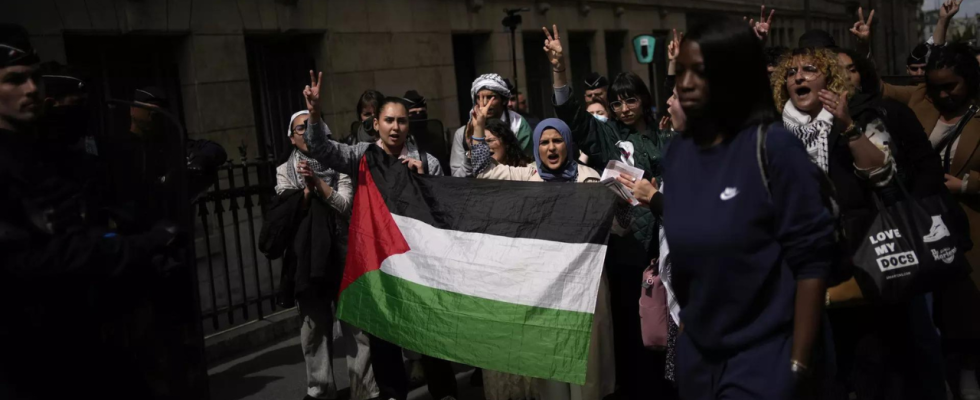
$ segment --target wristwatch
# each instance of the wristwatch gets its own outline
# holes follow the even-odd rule
[[[857,139],[864,135],[864,129],[854,123],[853,123],[845,129],[841,134],[842,136],[850,141],[856,140]]]

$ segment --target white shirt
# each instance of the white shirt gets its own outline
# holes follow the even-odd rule
[[[938,120],[934,129],[929,136],[930,143],[935,150],[939,151],[940,156],[945,162],[945,149],[939,149],[938,147],[944,138],[952,133],[959,122],[959,120],[953,123],[948,123]],[[961,138],[956,138],[951,145],[951,159],[953,155],[955,155],[958,143]]]

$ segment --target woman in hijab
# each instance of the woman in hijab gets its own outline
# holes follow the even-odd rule
[[[279,197],[268,217],[288,219],[291,232],[296,233],[285,248],[282,287],[287,298],[295,295],[303,322],[301,329],[301,345],[305,358],[308,383],[306,399],[334,398],[337,391],[332,365],[332,328],[335,321],[332,302],[335,297],[346,249],[346,230],[353,197],[353,189],[350,177],[323,166],[311,157],[304,137],[310,112],[303,110],[292,115],[287,134],[294,148],[286,162],[278,166],[276,192]],[[363,382],[364,372],[350,365],[352,391],[378,395],[373,382]],[[355,333],[345,328],[345,337],[352,337]],[[291,211],[281,212],[281,207],[288,207]],[[312,246],[313,242],[324,246]]]
[[[577,163],[572,155],[576,154],[569,127],[559,119],[553,118],[547,119],[538,124],[533,134],[535,164],[525,166],[511,166],[497,162],[491,155],[490,149],[486,142],[486,133],[483,127],[488,113],[487,106],[473,108],[471,114],[474,124],[472,153],[473,176],[484,179],[541,182],[597,182],[600,176],[595,170]],[[615,367],[613,352],[611,311],[606,279],[604,274],[599,289],[590,342],[586,381],[585,385],[581,386],[554,381],[533,380],[533,389],[540,393],[540,400],[565,400],[569,399],[600,400],[615,391]],[[534,397],[533,391],[525,391],[515,398]]]
[[[472,143],[471,161],[472,169],[468,175],[483,179],[525,181],[566,182],[577,182],[598,181],[600,175],[591,168],[577,163],[571,156],[576,154],[571,129],[561,119],[551,118],[541,121],[533,133],[533,143],[538,144],[532,147],[535,165],[515,166],[501,164],[493,157],[492,152],[486,142],[486,120],[491,117],[491,103],[477,104],[471,112],[471,119],[474,123],[473,135],[470,139]]]
[[[555,109],[555,114],[571,128],[575,144],[586,155],[589,166],[601,172],[610,161],[619,161],[642,170],[644,176],[635,179],[659,179],[663,173],[662,160],[668,137],[665,133],[659,130],[655,114],[652,110],[656,105],[648,87],[639,76],[631,72],[620,73],[612,79],[606,100],[611,113],[607,121],[601,121],[587,112],[587,106],[568,83],[567,62],[557,27],[553,25],[552,30],[542,28],[546,35],[543,48],[552,69]],[[614,313],[616,354],[619,394],[630,397],[641,397],[651,392],[656,393],[668,392],[671,388],[662,380],[650,380],[652,371],[661,369],[664,363],[663,354],[646,349],[642,342],[636,289],[643,271],[656,256],[658,226],[662,223],[645,207],[633,207],[621,202],[614,222],[605,262],[610,284]]]

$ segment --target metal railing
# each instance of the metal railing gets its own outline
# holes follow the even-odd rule
[[[203,240],[203,257],[199,254],[197,264],[201,295],[201,309],[205,330],[209,333],[220,331],[257,319],[262,319],[277,309],[276,300],[277,286],[281,263],[270,260],[258,251],[258,238],[266,208],[274,195],[276,165],[274,160],[255,159],[249,162],[244,145],[239,148],[241,156],[239,162],[230,161],[218,169],[218,180],[209,191],[195,201],[200,232],[198,240]]]

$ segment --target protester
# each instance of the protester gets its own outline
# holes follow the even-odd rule
[[[777,125],[769,126],[778,120],[767,82],[763,49],[754,32],[738,21],[723,21],[696,28],[684,38],[678,59],[677,94],[687,118],[686,132],[673,140],[664,165],[664,179],[671,187],[664,192],[664,228],[671,247],[672,279],[681,308],[680,316],[685,326],[678,340],[678,381],[681,398],[694,400],[731,398],[792,399],[810,367],[811,353],[818,336],[833,230],[830,216],[820,199],[819,169],[809,161],[801,142]],[[770,184],[765,184],[758,157],[757,135],[766,131],[764,167]],[[739,54],[741,62],[732,63],[729,54]]]
[[[361,94],[356,107],[358,118],[361,123],[356,130],[352,131],[344,142],[349,145],[355,145],[359,143],[370,143],[377,140],[377,133],[374,129],[373,121],[377,114],[380,102],[386,97],[383,94],[375,90],[370,89]]]
[[[914,119],[903,120],[901,127],[886,124],[883,117],[900,118],[903,114],[884,111],[885,104],[877,100],[877,77],[870,70],[865,89],[853,59],[846,54],[849,69],[845,70],[835,52],[827,49],[800,49],[784,60],[773,74],[774,96],[783,113],[784,124],[805,143],[812,159],[827,173],[835,189],[834,201],[839,211],[846,240],[839,244],[845,260],[851,259],[877,215],[877,208],[871,199],[876,193],[889,205],[905,196],[895,186],[894,179],[903,179],[905,187],[914,188],[916,197],[927,197],[941,192],[939,163]],[[891,398],[927,399],[945,396],[938,334],[932,329],[925,296],[918,296],[902,304],[866,306],[847,306],[861,295],[850,265],[835,270],[825,301],[825,305],[846,306],[829,312],[837,356],[838,378],[845,392],[854,391],[858,399]],[[869,60],[859,58],[860,65],[869,66]],[[877,359],[884,364],[869,368]]]
[[[303,137],[310,111],[303,110],[292,115],[287,134],[294,148],[286,162],[277,167],[277,183],[275,190],[280,199],[275,203],[285,203],[280,209],[274,206],[266,220],[272,224],[277,217],[286,220],[287,229],[296,233],[285,250],[281,288],[292,288],[298,303],[302,324],[300,341],[306,361],[307,381],[307,399],[331,399],[336,397],[337,389],[333,369],[333,346],[334,300],[337,296],[346,250],[346,229],[353,196],[350,177],[321,166],[318,162],[310,157]],[[351,382],[358,382],[357,376],[352,376]]]
[[[926,68],[925,83],[910,88],[883,84],[883,96],[908,105],[915,113],[928,136],[932,146],[940,155],[947,189],[960,203],[968,218],[973,249],[965,254],[971,266],[980,265],[980,251],[976,248],[980,235],[980,213],[976,212],[975,195],[980,189],[980,158],[975,151],[980,142],[980,115],[970,113],[970,107],[976,104],[980,79],[980,65],[966,46],[961,44],[948,44],[933,50]],[[980,292],[976,289],[980,282],[980,274],[974,266],[971,285],[955,282],[936,295],[936,311],[946,350],[955,361],[949,367],[951,386],[958,392],[977,393],[975,367],[980,351],[977,346],[980,335],[980,319],[971,311],[980,308]]]
[[[396,156],[411,169],[421,174],[443,175],[438,161],[433,155],[421,152],[408,140],[409,128],[408,109],[403,98],[388,97],[380,100],[373,126],[380,138],[375,142],[350,145],[336,142],[329,138],[329,128],[321,121],[319,108],[322,73],[317,77],[310,71],[311,83],[303,91],[310,117],[304,139],[311,157],[325,167],[355,178],[362,156],[372,146],[377,146],[390,156]],[[395,345],[370,335],[370,347],[374,373],[382,398],[404,400],[409,392],[408,381],[402,360],[402,349]],[[433,398],[457,397],[455,377],[448,362],[423,355],[421,360]]]
[[[108,399],[126,399],[156,395],[142,368],[147,360],[135,357],[123,343],[106,340],[101,329],[105,320],[120,317],[106,313],[121,301],[100,297],[99,288],[107,282],[124,282],[136,275],[156,275],[163,269],[150,261],[180,246],[181,238],[175,224],[157,220],[150,229],[120,235],[90,220],[85,199],[78,181],[66,176],[64,169],[50,155],[59,144],[42,141],[35,131],[42,105],[39,89],[38,56],[31,45],[27,31],[18,25],[0,24],[0,98],[0,227],[0,298],[9,306],[7,316],[12,323],[0,324],[0,399],[49,399],[63,394],[51,386],[52,375],[75,396]],[[170,354],[169,360],[176,363],[183,362],[182,354]],[[70,345],[51,345],[66,341],[66,328],[70,331]]]
[[[510,79],[503,79],[506,85],[513,95],[508,99],[507,108],[511,111],[517,112],[519,114],[526,120],[531,130],[533,130],[541,120],[541,119],[530,114],[526,96],[515,88]]]
[[[545,28],[546,38],[544,49],[552,65],[556,115],[572,129],[574,142],[588,158],[589,167],[597,170],[605,168],[609,161],[620,161],[643,170],[645,179],[659,178],[661,174],[662,151],[667,139],[658,132],[654,114],[650,109],[654,104],[648,88],[638,76],[629,72],[619,74],[613,82],[609,91],[610,104],[616,119],[602,122],[587,112],[586,107],[567,85],[566,64],[557,27],[551,32]],[[609,280],[612,301],[617,369],[617,381],[624,396],[628,398],[640,397],[650,392],[650,370],[659,370],[663,365],[662,353],[655,353],[644,349],[640,335],[639,307],[636,295],[639,278],[657,252],[655,238],[659,222],[646,207],[631,207],[623,202],[610,238],[605,267]],[[656,393],[669,391],[665,382],[656,381],[652,390]]]
[[[479,105],[490,104],[489,114],[490,118],[500,119],[507,123],[516,134],[522,149],[526,155],[531,155],[531,129],[526,119],[516,112],[508,110],[506,106],[512,94],[503,78],[496,74],[483,74],[472,83],[470,94],[474,104]],[[452,176],[457,177],[471,176],[471,167],[464,138],[472,136],[473,124],[472,119],[457,130],[454,135],[450,161]]]
[[[596,72],[593,72],[586,76],[584,83],[584,101],[586,105],[597,101],[605,103],[608,102],[608,96],[609,82],[607,78]]]
[[[602,102],[596,101],[591,103],[587,106],[586,111],[593,115],[597,119],[602,122],[608,121],[610,113],[605,105]]]
[[[535,164],[515,166],[501,163],[488,142],[489,138],[481,127],[483,122],[488,118],[489,106],[476,106],[471,114],[476,122],[473,137],[473,174],[482,179],[545,182],[598,182],[599,175],[595,170],[575,162],[571,155],[576,154],[570,129],[563,121],[553,118],[543,120],[534,133],[535,143],[539,144],[534,148]],[[505,390],[499,391],[492,398],[506,399],[535,398],[535,392],[540,393],[541,398],[547,400],[568,400],[572,399],[599,400],[614,392],[616,375],[613,357],[613,327],[610,319],[611,313],[605,277],[601,281],[593,320],[585,385],[581,386],[554,381],[532,380],[532,386],[522,381],[510,389],[521,393],[509,393]],[[490,393],[492,379],[485,379],[486,391]]]
[[[515,135],[510,131],[510,127],[506,125],[503,121],[493,119],[485,122],[485,142],[492,157],[497,163],[517,167],[528,165],[532,161],[521,150]]]
[[[658,258],[653,262],[659,262],[658,271],[661,280],[667,289],[667,303],[670,308],[671,318],[668,318],[668,339],[667,344],[664,376],[668,381],[676,382],[676,340],[679,333],[679,309],[671,282],[670,262],[664,259],[670,256],[662,224],[658,232],[659,240],[659,251]],[[636,199],[641,203],[648,206],[653,214],[660,219],[663,215],[663,202],[662,185],[659,185],[656,179],[635,179],[627,174],[622,174],[616,179],[631,191]],[[663,117],[659,125],[662,134],[672,138],[675,134],[685,131],[686,123],[686,117],[677,97],[676,87],[672,87],[672,95],[667,102],[667,116]]]

